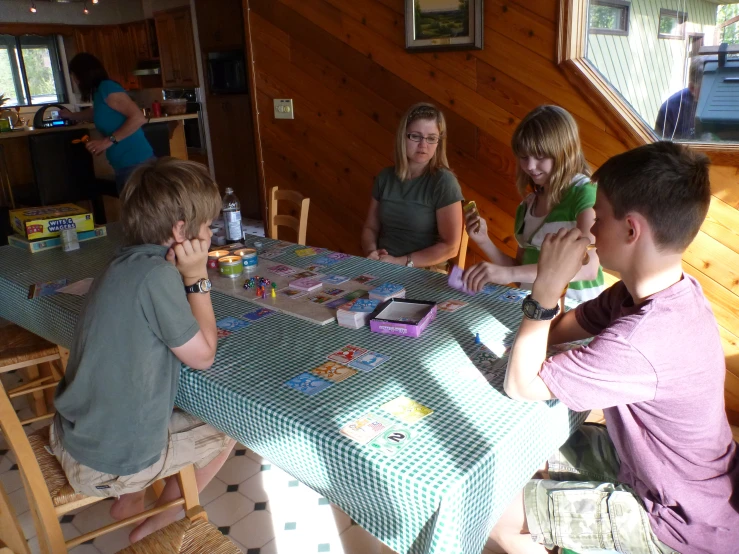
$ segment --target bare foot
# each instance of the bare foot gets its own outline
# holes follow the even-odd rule
[[[148,535],[184,517],[184,510],[178,507],[176,507],[159,514],[149,517],[136,527],[129,535],[129,539],[132,544],[142,539]]]
[[[145,490],[134,493],[125,494],[118,498],[112,505],[110,511],[111,517],[116,520],[121,520],[143,512],[145,507]]]

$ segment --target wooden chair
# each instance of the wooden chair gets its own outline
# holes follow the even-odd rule
[[[10,448],[15,454],[19,471],[33,517],[42,554],[65,554],[75,546],[177,506],[183,506],[187,515],[186,520],[174,523],[176,527],[153,534],[149,542],[142,541],[123,551],[127,554],[177,552],[181,550],[171,550],[173,543],[181,546],[197,541],[205,541],[206,547],[186,552],[229,554],[238,552],[230,541],[215,529],[220,538],[213,533],[204,511],[199,510],[199,500],[194,468],[191,464],[177,474],[182,497],[159,506],[72,539],[65,541],[58,518],[67,512],[103,499],[83,496],[74,492],[56,458],[46,450],[48,443],[48,428],[26,435],[5,391],[0,387],[0,427]],[[0,527],[0,537],[13,537],[20,527],[13,531],[13,518],[1,517],[11,510],[6,497],[0,494],[0,524],[9,528]],[[190,536],[177,542],[172,536]],[[146,546],[152,542],[156,546]]]
[[[297,234],[297,243],[302,245],[306,244],[306,238],[309,204],[311,199],[303,197],[298,191],[288,190],[279,191],[277,186],[271,188],[271,198],[269,208],[269,220],[270,236],[273,240],[278,238],[278,226],[286,226],[292,228]],[[278,201],[283,200],[290,202],[299,208],[299,214],[297,218],[291,215],[278,215]]]
[[[459,250],[456,256],[450,260],[452,265],[449,266],[450,269],[455,265],[459,266],[462,269],[464,269],[466,260],[467,251],[469,236],[463,223],[463,225],[460,240]]]
[[[54,389],[61,378],[66,365],[59,348],[50,342],[16,325],[11,324],[0,327],[0,373],[16,370],[20,370],[25,381],[22,385],[8,390],[8,396],[12,399],[16,397],[30,394],[32,398],[31,404],[37,417],[28,418],[20,422],[24,425],[48,418],[53,417],[53,399]]]

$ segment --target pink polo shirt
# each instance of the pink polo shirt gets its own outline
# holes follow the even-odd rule
[[[682,280],[636,306],[623,283],[619,282],[596,298],[579,306],[575,312],[579,325],[596,336],[587,347],[559,354],[544,363],[540,375],[553,394],[573,410],[604,409],[609,434],[621,459],[619,481],[631,486],[644,502],[653,530],[661,541],[683,554],[695,553],[710,554],[739,553],[739,457],[726,416],[724,402],[725,360],[715,319],[699,285],[692,277],[684,275]]]

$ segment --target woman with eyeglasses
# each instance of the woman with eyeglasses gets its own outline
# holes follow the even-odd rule
[[[368,258],[405,266],[444,268],[447,261],[458,253],[463,221],[461,203],[463,198],[458,181],[450,169],[446,155],[446,124],[443,114],[432,104],[420,103],[411,107],[400,121],[396,137],[395,153],[396,165],[382,170],[375,180],[368,214],[361,236],[363,251]]]

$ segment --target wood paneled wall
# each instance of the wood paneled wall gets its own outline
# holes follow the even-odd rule
[[[515,159],[508,144],[514,128],[526,113],[540,104],[558,104],[569,110],[577,119],[587,160],[595,169],[611,156],[627,149],[616,133],[556,66],[558,0],[485,0],[485,47],[482,51],[410,54],[404,50],[404,0],[244,0],[246,24],[249,28],[254,64],[261,154],[266,187],[278,186],[297,190],[311,198],[308,243],[360,255],[360,232],[368,205],[374,177],[380,169],[393,164],[393,141],[397,123],[404,110],[415,101],[429,100],[443,108],[449,123],[449,162],[460,180],[465,198],[476,200],[496,243],[510,253],[514,253],[513,214],[519,200],[514,185]],[[736,167],[714,166],[712,172],[714,199],[704,229],[685,255],[685,267],[699,280],[712,303],[727,353],[727,408],[739,424],[739,297],[739,176]],[[295,120],[274,120],[273,98],[294,98]]]

